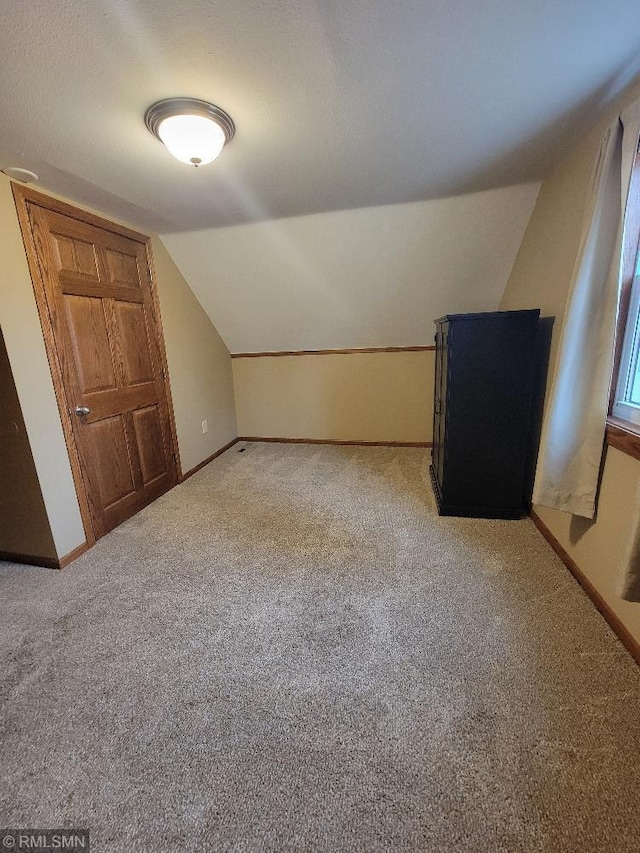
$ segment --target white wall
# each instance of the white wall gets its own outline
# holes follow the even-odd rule
[[[415,203],[327,213],[226,228],[161,236],[165,245],[231,352],[421,345],[433,343],[433,320],[445,313],[497,309],[539,190],[538,184],[525,184],[465,196]]]
[[[0,257],[2,261],[2,274],[0,278],[0,321],[47,514],[58,556],[63,556],[85,541],[85,537],[46,353],[34,294],[9,180],[0,174]]]
[[[234,391],[230,355],[219,335],[186,283],[160,240],[152,236],[152,245],[175,417],[182,473],[185,474],[237,436]],[[208,432],[202,433],[202,420],[207,420]]]

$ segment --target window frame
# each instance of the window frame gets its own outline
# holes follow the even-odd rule
[[[640,407],[635,411],[623,401],[619,400],[619,392],[623,377],[628,370],[630,358],[634,356],[633,345],[627,338],[627,334],[637,336],[636,352],[640,352],[640,273],[636,275],[637,261],[640,265],[640,155],[640,146],[634,159],[626,211],[622,252],[622,272],[615,342],[614,359],[610,390],[609,413],[607,420],[606,439],[608,444],[640,460]],[[629,321],[633,321],[633,331],[629,325]]]
[[[640,405],[631,402],[627,399],[630,395],[630,386],[635,385],[635,379],[638,369],[638,362],[640,355],[640,276],[636,267],[636,273],[631,285],[629,303],[620,351],[620,356],[618,368],[617,387],[613,386],[614,393],[612,399],[611,414],[620,419],[631,423],[640,428]]]

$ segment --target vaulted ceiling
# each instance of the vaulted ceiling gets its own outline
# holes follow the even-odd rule
[[[188,231],[318,212],[438,198],[540,179],[587,124],[636,75],[640,53],[640,4],[635,0],[327,0],[29,0],[0,0],[2,73],[0,77],[0,166],[21,166],[39,173],[42,186],[144,228],[161,232]],[[238,133],[217,162],[196,171],[173,160],[142,124],[147,105],[174,94],[215,101],[234,117]]]

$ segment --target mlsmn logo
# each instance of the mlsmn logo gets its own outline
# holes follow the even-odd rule
[[[50,836],[50,847],[55,850],[61,850],[74,851],[85,850],[87,845],[88,839],[83,835],[55,835]]]
[[[7,851],[14,853],[21,851],[41,851],[41,853],[50,853],[50,851],[67,851],[67,853],[89,853],[89,832],[82,830],[68,830],[58,829],[54,830],[28,829],[19,830],[0,830],[0,853]]]

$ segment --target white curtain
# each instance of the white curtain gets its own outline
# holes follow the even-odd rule
[[[640,130],[640,101],[610,125],[603,137],[586,208],[579,248],[566,305],[553,383],[542,432],[541,445],[532,502],[588,518],[594,518],[607,414],[617,312],[624,216],[631,172]]]

